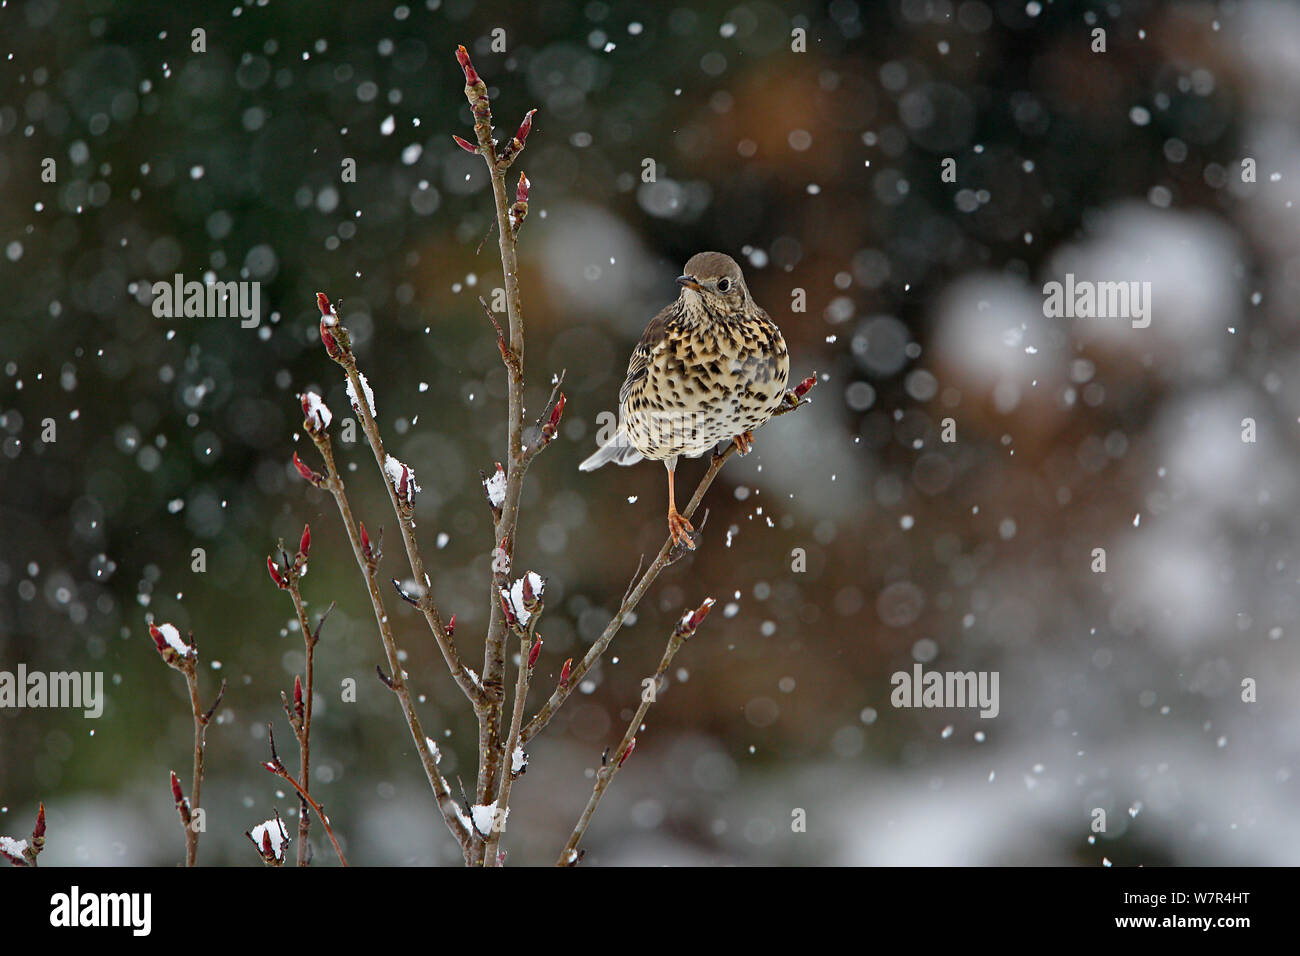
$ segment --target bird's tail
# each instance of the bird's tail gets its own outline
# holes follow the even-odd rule
[[[595,453],[583,461],[578,468],[582,471],[592,471],[612,461],[624,466],[634,464],[642,460],[643,456],[628,441],[621,427],[611,440],[598,449]]]

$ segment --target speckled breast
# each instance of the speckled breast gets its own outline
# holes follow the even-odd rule
[[[682,455],[695,458],[720,443],[764,423],[781,402],[788,378],[789,363],[787,347],[779,330],[771,321],[737,319],[671,328],[649,357],[648,374],[629,394],[622,410],[626,433],[631,444],[647,458],[660,460]]]

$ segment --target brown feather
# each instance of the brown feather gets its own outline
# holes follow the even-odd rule
[[[675,301],[659,312],[648,324],[630,357],[625,380],[618,395],[621,406],[636,382],[645,377],[647,370],[649,357],[666,336],[670,322],[680,311],[680,301]]]

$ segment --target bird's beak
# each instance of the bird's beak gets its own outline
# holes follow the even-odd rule
[[[700,285],[692,275],[680,275],[675,281],[682,286],[697,291],[701,289]]]

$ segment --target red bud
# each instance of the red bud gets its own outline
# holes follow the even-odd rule
[[[572,658],[568,658],[565,662],[562,669],[559,683],[561,687],[567,686],[571,672]]]
[[[458,135],[453,134],[453,138],[457,145],[467,152],[477,155],[478,153],[478,147],[472,144]]]
[[[547,424],[543,426],[543,434],[547,440],[553,439],[562,417],[566,403],[566,396],[561,392],[552,410]]]
[[[624,763],[634,750],[636,745],[636,739],[634,736],[629,743],[628,747],[624,752],[619,761],[618,766],[620,769]]]
[[[340,350],[335,337],[331,334],[325,321],[322,319],[320,326],[320,336],[330,358],[337,358],[340,354]]]
[[[268,574],[279,589],[286,589],[290,586],[286,577],[280,572],[271,556],[268,556],[267,561]]]
[[[298,717],[302,718],[304,707],[304,701],[303,688],[300,676],[296,675],[294,689],[294,710]]]
[[[533,116],[536,112],[535,108],[526,114],[516,134],[501,151],[498,157],[498,165],[504,168],[512,163],[526,146],[526,140],[531,130]],[[526,191],[519,201],[526,201],[527,196]]]
[[[538,638],[531,649],[528,660],[528,668],[530,672],[535,665],[539,657],[543,643],[542,639]]]
[[[171,787],[174,801],[178,806],[183,802],[184,797],[180,781],[173,770],[170,774]]]
[[[527,203],[529,198],[530,183],[525,174],[521,172],[516,192],[516,203]]]
[[[456,52],[456,58],[463,71],[467,85],[474,85],[481,81],[471,61],[470,57],[466,49],[463,45],[459,45]]]
[[[715,603],[713,598],[707,598],[691,617],[691,624],[693,629],[697,627],[708,614]]]
[[[152,623],[149,623],[149,632],[155,643],[159,652],[163,653],[168,645],[160,630]]]
[[[305,560],[309,555],[311,543],[310,527],[309,524],[304,526],[304,530],[301,537],[299,550]]]
[[[315,392],[306,391],[299,396],[304,420],[304,428],[315,437],[319,437],[324,433],[329,414],[328,410]]]
[[[679,621],[675,633],[689,637],[693,634],[703,620],[708,614],[715,602],[713,598],[707,598],[700,606],[693,611],[688,611]]]
[[[531,130],[533,116],[537,111],[535,108],[528,111],[523,120],[516,134],[515,139],[519,142],[521,150],[522,149]]]
[[[276,859],[270,838],[269,831],[264,829],[263,834],[261,851],[264,857],[268,859]]]
[[[293,463],[302,478],[318,488],[324,480],[323,476],[315,472],[301,461],[296,451],[293,457]]]
[[[337,359],[341,353],[337,340],[330,330],[337,322],[337,314],[335,309],[324,294],[317,292],[317,304],[322,316],[320,324],[320,337],[330,357]]]
[[[38,817],[34,828],[32,832],[33,842],[43,841],[46,831],[45,809],[42,801],[39,805]]]
[[[446,625],[446,631],[448,638],[452,637],[454,634],[456,622],[456,616],[454,613]]]
[[[512,627],[517,626],[517,617],[505,592],[499,592],[501,605],[505,619],[508,625]]]
[[[813,388],[817,380],[815,375],[810,375],[799,383],[794,390],[795,398],[802,398],[809,391]]]

